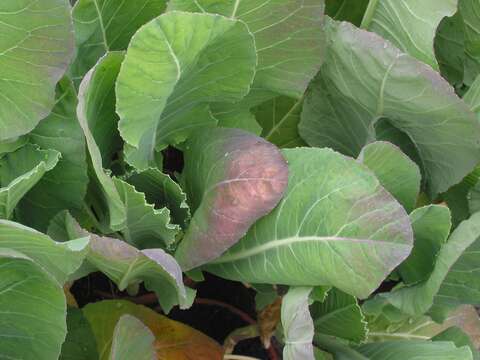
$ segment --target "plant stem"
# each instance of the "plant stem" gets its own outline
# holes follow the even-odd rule
[[[379,0],[370,0],[363,18],[360,26],[362,29],[366,29],[369,27],[375,11]]]

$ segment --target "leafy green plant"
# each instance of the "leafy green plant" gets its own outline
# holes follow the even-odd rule
[[[480,306],[480,2],[472,0],[145,0],[2,0],[0,8],[0,358],[30,360],[245,359],[254,354],[235,346],[244,340],[259,337],[256,358],[296,360],[333,359],[431,359],[480,360],[480,320],[475,306]],[[209,320],[196,321],[198,305],[219,306],[239,317],[245,326],[228,327],[229,320],[217,319],[223,335],[208,332]],[[202,298],[204,287],[216,282],[218,299]],[[230,293],[228,286],[235,286],[239,293]]]

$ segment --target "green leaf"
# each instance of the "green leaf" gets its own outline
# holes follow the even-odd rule
[[[323,302],[316,302],[310,306],[310,312],[314,321],[315,333],[333,336],[357,343],[363,342],[367,336],[367,324],[360,308],[355,298],[336,289],[332,289],[326,298]]]
[[[269,90],[279,94],[297,98],[302,96],[308,84],[321,66],[324,54],[323,18],[324,0],[278,0],[274,2],[258,0],[242,1],[227,0],[223,1],[199,0],[170,0],[168,10],[177,10],[215,13],[243,21],[254,35],[258,58],[258,63],[253,88]]]
[[[283,329],[285,346],[283,350],[283,359],[288,360],[294,360],[298,359],[313,360],[314,356],[312,343],[314,334],[314,326],[312,318],[309,311],[309,298],[312,288],[302,287],[295,287],[289,289],[288,293],[283,297],[281,311],[281,320]]]
[[[72,13],[77,51],[77,56],[69,71],[76,82],[80,82],[81,78],[95,65],[100,58],[110,51],[126,50],[131,38],[140,27],[163,12],[166,6],[166,0],[142,0],[133,2],[129,1],[85,0],[78,0],[73,9]]]
[[[306,98],[299,127],[300,135],[312,146],[328,146],[352,156],[357,156],[363,146],[376,138],[375,125],[380,118],[385,118],[395,127],[407,134],[418,150],[430,195],[435,196],[462,180],[478,163],[480,156],[480,125],[466,105],[457,97],[448,83],[429,67],[403,53],[375,34],[358,29],[347,23],[329,21],[327,25],[327,40],[328,44],[327,59]]]
[[[368,8],[362,23],[362,27],[378,34],[404,52],[431,66],[434,70],[439,68],[434,53],[434,38],[438,27],[441,21],[444,17],[453,16],[457,10],[457,0],[406,0],[402,1],[392,0],[371,0]]]
[[[223,127],[231,128],[235,128],[247,131],[259,136],[262,131],[262,127],[258,123],[251,111],[247,108],[243,108],[242,106],[232,106],[232,104],[226,103],[211,105],[212,115],[218,122],[218,126]]]
[[[5,220],[0,220],[0,247],[20,251],[33,261],[51,274],[62,286],[66,281],[69,275],[76,271],[82,263],[87,252],[88,239],[78,237],[74,240],[62,243],[57,243],[47,236],[34,230],[17,223]]]
[[[270,212],[278,204],[286,189],[288,177],[288,168],[284,158],[275,146],[260,138],[249,133],[236,129],[218,128],[197,132],[185,145],[185,165],[183,173],[186,190],[191,207],[195,212],[188,228],[174,255],[184,270],[192,269],[218,257],[242,237],[253,223]]]
[[[0,158],[0,218],[10,218],[15,208],[24,195],[41,179],[44,174],[54,168],[59,160],[60,154],[54,150],[41,151],[38,147],[31,145],[25,145],[25,146]]]
[[[412,252],[408,258],[399,266],[398,270],[404,282],[409,285],[422,281],[427,279],[432,272],[436,262],[438,253],[447,240],[451,229],[451,217],[449,207],[438,205],[430,205],[415,209],[410,215],[415,240]]]
[[[88,182],[85,139],[76,117],[77,95],[74,87],[70,79],[64,77],[57,86],[56,104],[49,116],[41,121],[39,125],[28,135],[30,142],[34,143],[45,149],[54,149],[61,153],[61,157],[55,167],[44,175],[40,181],[29,191],[19,204],[16,214],[17,218],[24,224],[35,228],[41,231],[45,231],[50,221],[58,212],[67,209],[73,212],[77,212],[82,208],[87,189]]]
[[[473,360],[480,360],[480,353],[476,347],[473,344],[471,340],[467,334],[457,327],[450,327],[441,333],[432,338],[433,341],[452,341],[457,347],[468,346],[472,352],[473,356]]]
[[[2,311],[2,325],[0,329],[0,357],[6,359],[45,360],[57,359],[67,331],[65,320],[66,314],[66,305],[63,290],[59,283],[40,266],[27,256],[14,250],[6,248],[0,248],[0,307]]]
[[[438,253],[434,270],[426,281],[414,286],[405,287],[384,295],[392,305],[411,315],[422,315],[434,305],[447,306],[454,306],[462,304],[478,304],[480,300],[480,284],[478,274],[480,270],[477,265],[480,244],[478,240],[480,236],[480,213],[476,213],[469,219],[464,221],[457,227],[448,240],[442,247]]]
[[[126,209],[122,202],[111,177],[103,170],[103,164],[102,155],[90,128],[91,123],[97,123],[96,119],[101,119],[102,113],[102,107],[105,97],[105,93],[99,90],[113,89],[115,79],[115,75],[122,60],[123,55],[119,53],[109,53],[100,60],[95,67],[91,69],[83,79],[80,85],[78,99],[77,114],[78,120],[85,136],[88,150],[96,182],[96,188],[102,200],[102,207],[107,209],[108,217],[108,227],[113,231],[121,230],[125,227],[126,217]],[[106,121],[113,121],[110,117]]]
[[[465,48],[465,84],[470,85],[480,73],[480,3],[475,0],[459,0],[459,10],[464,20]]]
[[[265,283],[312,286],[319,285],[332,285],[345,292],[360,298],[367,298],[380,284],[411,252],[413,236],[409,219],[403,208],[382,187],[374,175],[366,168],[353,159],[344,156],[329,149],[298,148],[282,150],[289,165],[289,182],[286,194],[278,206],[268,215],[256,222],[243,239],[218,259],[214,260],[206,269],[220,276],[249,283]]]
[[[133,359],[144,360],[152,360],[157,359],[154,344],[155,338],[151,331],[139,320],[133,316],[127,314],[121,316],[116,325],[113,334],[110,358],[112,360],[129,360]]]
[[[187,203],[187,198],[180,185],[173,180],[170,176],[163,173],[157,169],[151,168],[144,171],[134,172],[127,177],[126,181],[134,186],[136,190],[144,193],[146,198],[147,202],[154,205],[156,209],[161,209],[167,207],[170,211],[174,223],[179,225],[185,229],[191,219],[190,209]]]
[[[480,119],[480,76],[478,76],[464,96],[463,99],[467,105],[469,105],[472,111],[476,114],[478,119]]]
[[[460,89],[463,85],[464,77],[464,64],[465,60],[464,45],[464,27],[463,18],[460,12],[457,12],[454,16],[444,18],[440,23],[437,29],[437,33],[434,40],[434,47],[435,53],[439,66],[440,72],[444,78],[448,80],[456,89]]]
[[[354,348],[350,348],[345,344],[323,335],[315,336],[315,343],[334,355],[335,360],[403,360],[407,359],[424,360],[435,360],[439,359],[446,360],[472,360],[472,354],[470,350],[466,345],[458,349],[453,342],[435,342],[412,340],[379,342],[367,344]]]
[[[284,96],[280,96],[272,99],[252,109],[258,122],[262,126],[263,130],[261,136],[281,148],[291,148],[305,145],[305,143],[300,137],[297,130],[303,103],[303,99],[294,99]]]
[[[326,0],[326,6],[325,13],[330,17],[335,20],[342,21],[348,21],[352,23],[357,26],[360,26],[362,20],[366,9],[369,2],[369,0]]]
[[[25,145],[28,141],[28,137],[24,136],[23,136],[15,138],[2,141],[0,141],[0,158],[2,158],[5,154],[16,151],[17,150]]]
[[[126,223],[126,227],[121,232],[125,240],[129,243],[140,249],[151,248],[164,248],[171,247],[175,240],[176,236],[179,232],[181,226],[170,224],[170,210],[166,207],[156,210],[154,206],[147,202],[143,193],[136,190],[135,187],[119,179],[115,178],[114,183],[127,212]]]
[[[403,205],[407,212],[411,212],[415,207],[420,190],[421,176],[418,166],[396,146],[387,142],[376,142],[368,144],[364,147],[359,155],[358,160],[372,170],[384,188],[388,191]]]
[[[0,73],[0,126],[2,130],[0,134],[0,141],[5,139],[14,138],[29,132],[37,125],[39,121],[47,116],[54,106],[55,90],[55,85],[62,77],[73,55],[73,36],[70,12],[70,6],[66,0],[30,0],[16,1],[2,1],[0,8]]]
[[[98,354],[95,339],[90,324],[83,314],[82,310],[75,308],[68,308],[67,317],[67,335],[61,351],[60,360],[98,360]]]
[[[170,144],[176,144],[183,141],[196,128],[215,125],[216,121],[209,115],[208,103],[238,101],[248,93],[255,71],[256,60],[255,47],[253,36],[243,22],[217,15],[171,12],[160,16],[140,29],[133,38],[130,44],[117,81],[117,111],[120,116],[119,128],[121,135],[126,142],[136,148],[145,162],[151,164],[155,150],[160,150]],[[181,28],[185,31],[176,31]]]

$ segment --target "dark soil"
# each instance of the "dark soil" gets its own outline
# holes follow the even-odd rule
[[[222,344],[226,337],[235,329],[250,325],[238,315],[223,307],[202,302],[196,303],[188,310],[173,309],[168,315],[172,319],[182,322],[204,333]],[[193,284],[197,291],[197,298],[208,300],[216,300],[231,305],[240,310],[255,320],[256,316],[254,298],[255,294],[253,290],[247,288],[241,283],[225,280],[206,273],[206,277],[204,282]],[[101,273],[95,273],[75,282],[71,290],[81,308],[89,303],[114,298],[118,299],[125,298],[136,301],[124,292],[119,292],[115,285]],[[240,342],[235,348],[234,354],[249,356],[264,360],[270,359],[267,352],[263,347],[261,341],[257,338]],[[158,310],[158,303],[151,302],[145,305]],[[141,289],[137,298],[141,300],[146,291]],[[278,348],[278,344],[274,340],[274,345],[277,350],[277,354],[281,354]]]

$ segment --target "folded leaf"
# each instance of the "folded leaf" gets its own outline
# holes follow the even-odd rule
[[[237,129],[217,128],[198,132],[187,142],[185,153],[185,166],[183,175],[189,200],[194,213],[192,220],[176,252],[175,256],[184,270],[189,270],[216,258],[240,239],[254,222],[271,211],[281,199],[287,186],[288,170],[285,160],[276,147],[261,138]]]
[[[39,121],[47,116],[54,106],[55,86],[66,70],[74,51],[72,24],[70,14],[70,4],[65,0],[25,0],[21,1],[2,1],[0,7],[0,77],[0,140],[12,138],[28,133],[37,125]]]
[[[223,357],[223,350],[216,342],[198,331],[183,324],[161,315],[146,307],[138,305],[123,300],[115,301],[105,301],[89,304],[84,308],[84,313],[90,323],[95,334],[99,351],[101,353],[100,360],[105,360],[109,359],[111,344],[115,326],[117,325],[119,319],[127,314],[133,316],[142,322],[151,332],[155,338],[154,347],[155,347],[157,359],[165,359],[174,360],[178,359],[213,360],[221,360]]]
[[[66,305],[62,286],[39,265],[26,255],[8,248],[0,248],[0,297],[1,319],[2,325],[0,329],[0,357],[6,359],[45,360],[57,359],[63,342],[65,338],[67,329],[65,321],[66,313]],[[5,245],[0,241],[1,246]]]
[[[409,285],[422,281],[427,279],[434,269],[438,253],[447,240],[451,229],[451,217],[449,208],[445,206],[435,205],[431,205],[415,209],[410,215],[415,240],[412,252],[408,258],[399,266],[398,270],[404,282]]]
[[[283,359],[288,360],[304,359],[305,360],[314,360],[314,355],[312,342],[314,334],[314,326],[312,318],[309,311],[309,298],[312,288],[302,287],[297,288],[290,288],[288,292],[283,298],[281,310],[281,318],[283,329],[285,346],[283,350]]]
[[[323,20],[324,0],[278,0],[274,2],[266,2],[259,0],[243,1],[225,0],[220,2],[208,0],[171,0],[168,6],[168,10],[177,10],[214,13],[241,20],[246,23],[255,38],[255,43],[257,48],[258,64],[253,87],[265,89],[281,94],[297,98],[302,96],[308,84],[320,67],[324,53]]]
[[[56,281],[62,285],[65,283],[69,275],[76,271],[82,263],[86,255],[88,246],[88,239],[78,237],[74,240],[62,243],[58,243],[54,241],[48,236],[14,222],[4,220],[0,220],[0,247],[20,251],[46,271],[50,273]]]
[[[110,360],[129,360],[133,359],[144,360],[157,360],[156,353],[154,346],[155,338],[151,331],[139,320],[133,316],[127,314],[121,316],[116,325],[113,334],[110,356]]]
[[[91,124],[97,123],[98,116],[102,116],[104,101],[106,95],[103,90],[113,91],[114,84],[117,72],[123,58],[122,53],[109,53],[99,60],[96,66],[87,73],[80,84],[78,98],[77,115],[79,123],[84,133],[96,182],[95,189],[98,189],[98,197],[102,198],[102,206],[107,209],[108,217],[108,227],[113,231],[117,231],[125,228],[126,216],[126,210],[111,178],[103,169],[103,164],[102,155],[90,128]],[[115,120],[107,117],[102,122]],[[111,124],[106,126],[111,129]]]
[[[406,0],[402,1],[392,0],[385,0],[377,1],[371,1],[364,18],[362,22],[362,27],[378,34],[385,39],[390,41],[399,49],[438,70],[438,66],[434,52],[434,39],[436,32],[441,20],[445,17],[454,15],[457,9],[457,0]]]
[[[289,166],[289,183],[285,196],[278,206],[268,215],[256,222],[243,239],[219,258],[205,268],[218,275],[231,279],[252,283],[265,283],[312,286],[319,285],[332,285],[345,292],[364,299],[373,292],[388,275],[395,268],[408,256],[412,248],[413,236],[409,219],[405,211],[392,196],[385,191],[371,171],[354,160],[328,149],[299,148],[282,150]]]
[[[336,289],[332,289],[326,298],[323,302],[316,302],[310,306],[310,312],[314,321],[315,333],[333,336],[357,343],[363,342],[366,338],[367,334],[367,323],[360,307],[356,299],[352,296],[344,293]]]
[[[147,202],[143,193],[137,191],[135,187],[119,179],[115,178],[114,183],[119,194],[126,208],[126,227],[121,232],[125,240],[136,247],[141,249],[150,248],[166,248],[171,246],[175,242],[175,238],[181,227],[170,223],[170,212],[168,208],[155,209],[153,205]]]
[[[109,51],[126,50],[131,38],[140,27],[163,12],[166,4],[166,0],[138,0],[134,2],[128,1],[86,0],[78,0],[75,4],[72,13],[77,51],[77,57],[69,69],[75,82],[79,83],[81,79],[96,63],[102,57]]]
[[[456,306],[463,304],[480,304],[480,284],[478,274],[480,270],[477,265],[480,245],[479,239],[480,235],[480,213],[476,213],[469,219],[462,222],[451,235],[447,242],[443,245],[438,254],[434,270],[426,281],[414,286],[401,288],[388,294],[383,294],[392,305],[411,315],[422,315],[434,305]]]
[[[87,190],[88,180],[87,169],[86,146],[84,137],[76,117],[77,97],[75,89],[70,79],[65,77],[57,84],[56,104],[49,116],[41,121],[39,125],[28,135],[29,140],[44,149],[53,149],[60,152],[61,156],[55,168],[45,174],[42,178],[26,195],[19,204],[16,214],[19,220],[24,224],[35,228],[40,231],[45,231],[51,219],[59,212],[66,209],[73,212],[77,212],[82,208]]]
[[[417,165],[396,146],[388,142],[375,142],[369,144],[364,147],[358,157],[359,161],[367,166],[376,175],[383,187],[393,195],[405,208],[410,213],[415,207],[418,195],[420,191],[421,177],[420,171]]]
[[[215,125],[215,120],[209,115],[208,103],[238,101],[248,93],[255,71],[256,61],[255,46],[253,36],[243,22],[217,15],[171,12],[160,16],[141,28],[133,38],[130,44],[117,81],[117,111],[120,116],[119,130],[124,140],[139,151],[147,163],[152,163],[155,149],[160,150],[168,145],[181,142],[196,128]]]
[[[169,208],[174,223],[179,225],[183,228],[186,228],[191,218],[190,209],[188,205],[186,196],[179,184],[172,179],[169,175],[163,173],[157,169],[151,168],[144,171],[135,172],[127,176],[126,181],[134,186],[136,190],[144,193],[148,203],[155,205],[156,209]]]
[[[32,145],[25,145],[25,146],[0,158],[0,218],[10,218],[15,208],[24,195],[40,180],[45,173],[53,169],[59,161],[60,154],[54,150],[41,150],[37,147]]]
[[[350,155],[357,156],[363,146],[376,138],[375,125],[379,119],[385,118],[395,127],[408,135],[418,151],[430,194],[434,196],[459,182],[471,171],[480,159],[480,125],[466,105],[455,94],[449,84],[428,66],[403,53],[375,34],[358,29],[347,23],[327,22],[328,53],[326,61],[311,88],[306,98],[299,127],[300,135],[312,146],[328,146]]]

